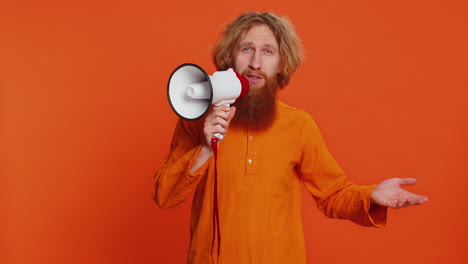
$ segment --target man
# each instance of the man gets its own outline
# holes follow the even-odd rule
[[[164,208],[176,206],[182,202],[194,191],[191,220],[191,238],[187,263],[292,263],[297,264],[306,263],[305,249],[300,211],[300,184],[304,183],[323,213],[332,218],[348,219],[361,225],[380,227],[386,225],[386,207],[398,208],[425,203],[428,198],[404,191],[399,185],[413,184],[415,179],[391,179],[373,186],[359,186],[349,182],[339,166],[327,150],[316,124],[306,112],[288,106],[276,100],[276,90],[286,86],[291,75],[303,61],[303,53],[301,43],[288,20],[269,13],[252,13],[243,14],[227,26],[213,51],[214,61],[219,71],[232,67],[250,81],[250,92],[233,107],[216,106],[200,121],[179,121],[174,134],[169,155],[156,174],[153,187],[153,195],[157,204]],[[217,132],[226,136],[220,143],[217,159],[219,222],[213,221],[214,174],[215,170],[211,138]],[[219,225],[219,233],[216,237],[213,225]]]

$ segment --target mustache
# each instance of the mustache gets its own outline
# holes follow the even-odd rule
[[[262,78],[266,80],[267,78],[268,80],[268,75],[262,71],[256,71],[249,69],[245,69],[247,70],[242,71],[241,75],[246,75],[253,74],[262,76]]]

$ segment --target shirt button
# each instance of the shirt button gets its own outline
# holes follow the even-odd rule
[[[253,136],[250,136],[248,137],[250,141],[251,140],[253,139]]]
[[[248,162],[250,164],[252,164],[253,160],[252,162],[252,159],[249,159]]]

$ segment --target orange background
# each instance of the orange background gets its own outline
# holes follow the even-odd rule
[[[282,1],[89,1],[3,1],[0,5],[1,168],[0,197],[0,263],[185,263],[189,234],[190,200],[177,209],[161,210],[153,203],[150,194],[153,175],[167,153],[176,119],[166,100],[166,81],[174,68],[184,62],[198,63],[210,73],[214,71],[209,51],[225,24],[245,10],[270,10],[290,17],[303,39],[308,59],[279,97],[288,104],[306,110],[314,116],[331,151],[353,181],[362,184],[375,183],[390,177],[415,177],[419,182],[409,190],[429,196],[431,200],[423,206],[401,210],[389,210],[388,226],[384,229],[364,228],[346,221],[326,219],[316,208],[312,198],[304,192],[303,212],[309,263],[467,263],[468,213],[467,191],[468,103],[468,32],[466,1],[378,1],[366,0],[304,1],[300,5]]]

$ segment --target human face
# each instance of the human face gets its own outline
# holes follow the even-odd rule
[[[266,81],[264,75],[271,77],[275,76],[278,73],[280,60],[279,53],[279,46],[274,34],[267,25],[262,24],[253,26],[245,33],[242,35],[238,45],[234,51],[234,67],[237,72],[242,73],[246,73],[246,77],[249,81],[251,88],[259,87],[263,87]]]

